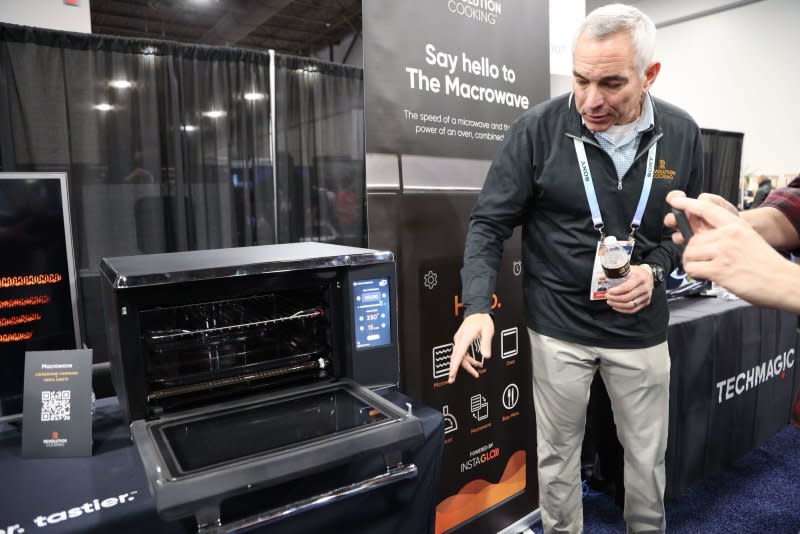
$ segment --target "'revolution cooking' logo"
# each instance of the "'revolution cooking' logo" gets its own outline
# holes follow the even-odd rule
[[[497,22],[498,18],[502,13],[502,3],[496,0],[448,0],[447,5],[448,9],[451,13],[481,22],[493,25]]]
[[[50,439],[43,439],[42,441],[43,445],[47,448],[57,448],[64,447],[68,443],[68,439],[64,438],[59,438],[59,433],[56,431],[52,431]]]
[[[658,166],[654,171],[654,179],[671,181],[675,178],[676,172],[675,170],[667,168],[665,160],[661,159],[660,158]]]

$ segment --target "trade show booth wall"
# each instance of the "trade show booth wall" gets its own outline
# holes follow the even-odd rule
[[[740,176],[744,133],[703,128],[701,132],[704,151],[704,191],[720,195],[734,205],[739,205],[740,199]]]
[[[94,350],[94,362],[108,360],[99,291],[98,265],[103,257],[306,241],[319,241],[355,246],[366,245],[362,69],[275,53],[61,32],[0,24],[0,172],[67,172],[73,231],[83,342]],[[21,358],[19,368],[5,371],[22,374]]]

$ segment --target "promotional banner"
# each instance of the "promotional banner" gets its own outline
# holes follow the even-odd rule
[[[408,154],[491,160],[511,122],[523,112],[549,96],[548,1],[454,0],[412,0],[400,2],[389,0],[367,0],[363,6],[366,121],[366,149],[368,153]]]
[[[528,463],[527,452],[530,409],[530,373],[527,331],[521,321],[522,312],[518,298],[521,270],[519,249],[506,250],[499,284],[493,300],[495,331],[490,360],[482,357],[479,341],[475,340],[469,350],[470,355],[484,364],[477,380],[462,371],[455,384],[448,384],[447,377],[453,346],[452,336],[463,318],[463,305],[460,299],[459,271],[462,264],[448,259],[425,261],[420,264],[418,274],[422,282],[420,286],[420,304],[426,319],[420,322],[422,348],[420,358],[428,361],[428,372],[423,381],[429,388],[425,401],[445,415],[445,457],[443,465],[443,479],[449,488],[436,509],[436,532],[444,532],[523,493],[526,488]]]
[[[370,246],[397,251],[398,260],[401,366],[401,389],[443,413],[445,420],[445,436],[441,483],[436,509],[436,532],[482,533],[499,531],[538,508],[535,462],[535,436],[530,385],[530,350],[522,313],[520,239],[518,230],[506,243],[493,304],[495,335],[492,342],[492,358],[484,361],[485,366],[477,380],[462,371],[453,385],[447,382],[453,335],[463,319],[460,276],[464,243],[470,211],[477,198],[477,192],[455,191],[406,191],[402,194],[372,193],[369,198]],[[481,354],[476,344],[469,350],[476,355]]]
[[[463,319],[460,273],[469,216],[490,164],[513,120],[549,96],[548,1],[513,2],[492,0],[367,0],[363,5],[365,102],[369,235],[369,247],[393,250],[398,258],[400,311],[401,389],[443,413],[445,420],[445,444],[439,497],[436,509],[436,532],[481,533],[499,531],[538,508],[535,465],[535,434],[531,403],[529,343],[522,319],[520,232],[507,241],[494,299],[495,334],[490,358],[477,380],[462,371],[453,385],[447,382],[453,335]],[[473,344],[472,355],[480,355],[479,345]]]
[[[41,350],[74,349],[80,345],[73,253],[66,175],[62,173],[0,173],[0,287],[0,358],[3,370],[0,374],[0,413],[19,413],[22,409],[23,371],[26,351]]]

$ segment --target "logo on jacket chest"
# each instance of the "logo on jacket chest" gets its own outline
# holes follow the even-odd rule
[[[673,180],[676,174],[675,170],[667,168],[665,160],[661,159],[658,162],[658,168],[655,169],[653,175],[654,179],[665,180]]]

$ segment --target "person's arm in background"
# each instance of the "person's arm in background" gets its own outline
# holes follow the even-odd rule
[[[796,177],[785,187],[774,189],[770,192],[766,199],[758,208],[744,212],[740,215],[772,246],[781,250],[794,250],[800,248],[800,177]]]
[[[666,198],[671,207],[685,211],[694,233],[687,244],[683,254],[683,269],[693,278],[711,280],[752,304],[800,313],[800,266],[784,258],[744,219],[718,203],[702,198],[695,199],[687,198],[681,191],[671,191]],[[664,221],[667,226],[676,227],[674,215],[668,214]],[[675,243],[685,243],[679,231],[672,235]]]
[[[472,377],[479,377],[478,369],[483,366],[466,353],[473,340],[479,339],[483,358],[491,358],[491,344],[494,333],[494,324],[490,312],[498,272],[501,265],[504,241],[512,235],[514,227],[520,224],[522,217],[530,203],[533,177],[533,150],[525,120],[517,120],[511,127],[501,148],[492,164],[477,202],[471,213],[464,255],[464,265],[461,271],[462,285],[462,298],[465,318],[455,335],[448,379],[450,383],[455,381],[459,367],[463,367]]]
[[[792,250],[800,248],[800,177],[797,177],[785,187],[778,188],[773,190],[762,205],[753,209],[739,212],[737,208],[719,195],[703,193],[697,199],[713,203],[727,210],[733,214],[737,214],[752,226],[756,232],[760,235],[772,246],[780,250]]]
[[[754,228],[753,229],[767,241],[772,246],[780,250],[791,250],[800,248],[800,235],[797,229],[786,217],[784,213],[773,207],[761,205],[763,206],[743,212],[739,215]]]

